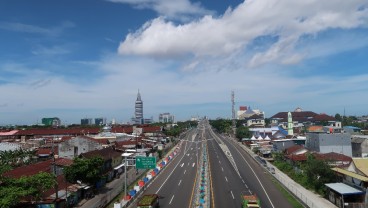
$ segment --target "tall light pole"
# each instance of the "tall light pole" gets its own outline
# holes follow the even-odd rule
[[[125,169],[125,175],[124,190],[124,197],[126,197],[127,193],[127,157],[131,156],[133,153],[123,153],[122,156],[123,157],[125,158],[125,165],[124,163]]]

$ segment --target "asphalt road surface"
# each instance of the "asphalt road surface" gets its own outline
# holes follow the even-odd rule
[[[160,196],[159,204],[160,202],[160,207],[189,207],[191,204],[194,185],[196,179],[197,173],[197,166],[198,156],[200,156],[202,151],[197,130],[191,130],[187,135],[182,141],[180,147],[179,153],[175,157],[167,166],[163,172],[159,174],[156,178],[145,191],[143,194],[150,194],[155,193]]]

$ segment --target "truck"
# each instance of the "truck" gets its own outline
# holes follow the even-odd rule
[[[242,195],[242,208],[261,208],[260,204],[260,200],[258,199],[256,195]]]
[[[159,196],[156,194],[146,194],[138,201],[137,208],[159,208]]]

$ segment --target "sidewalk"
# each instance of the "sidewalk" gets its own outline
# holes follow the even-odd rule
[[[316,194],[311,191],[306,189],[299,184],[297,183],[281,171],[271,164],[272,163],[267,162],[267,167],[273,167],[275,170],[275,174],[272,174],[286,189],[306,205],[311,208],[334,208],[337,207],[326,199]],[[247,151],[247,153],[253,157],[253,159],[259,163],[255,158],[257,155],[244,145],[232,139],[234,141],[242,147],[243,149]]]
[[[124,189],[125,173],[121,174],[120,178],[118,178],[106,184],[106,186],[100,190],[98,194],[94,197],[88,200],[84,199],[80,201],[76,207],[87,208],[97,208],[104,207],[118,195]],[[132,168],[127,171],[127,183],[128,185],[136,180],[145,170],[138,170],[138,175],[135,168]]]

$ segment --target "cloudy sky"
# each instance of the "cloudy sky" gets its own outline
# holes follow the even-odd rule
[[[139,88],[144,102],[144,117],[158,119],[158,113],[171,112],[179,120],[187,120],[193,115],[231,118],[231,90],[235,92],[236,107],[245,105],[265,111],[267,118],[280,111],[291,111],[298,107],[319,113],[336,114],[345,112],[349,115],[367,115],[368,103],[368,4],[366,0],[305,1],[285,0],[232,0],[224,1],[202,0],[40,0],[5,0],[0,2],[0,124],[33,124],[45,117],[59,117],[63,123],[79,123],[81,118],[105,117],[110,121],[113,117],[119,122],[128,122],[134,113],[134,103]]]

